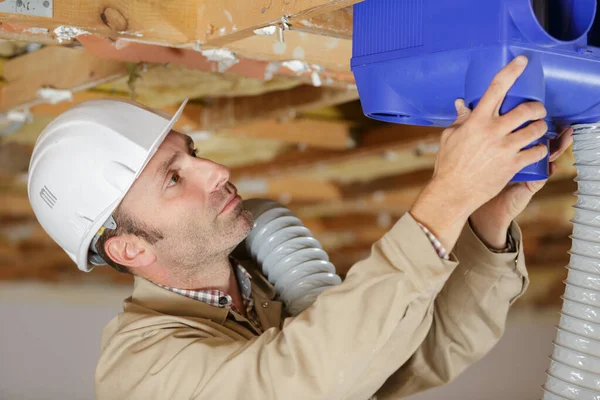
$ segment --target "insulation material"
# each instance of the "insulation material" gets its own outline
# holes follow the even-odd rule
[[[90,33],[84,30],[75,27],[65,26],[59,26],[53,31],[59,43],[68,42],[79,35],[90,34]]]
[[[65,90],[50,88],[39,88],[36,94],[37,98],[42,100],[51,104],[55,104],[59,103],[63,101],[73,101],[73,96],[71,90]]]
[[[380,155],[357,158],[333,164],[326,164],[305,170],[300,173],[294,174],[295,176],[310,177],[321,180],[332,180],[343,183],[366,182],[384,176],[391,176],[426,168],[433,167],[435,160],[433,157],[422,157],[418,155],[413,151],[397,152],[397,159],[391,160],[384,153]]]
[[[6,114],[6,119],[13,122],[24,122],[29,121],[33,118],[29,110],[22,111],[12,110]]]
[[[303,74],[304,73],[310,72],[311,70],[310,66],[304,61],[298,60],[291,60],[289,61],[285,61],[281,63],[282,66],[294,72],[299,75]]]
[[[242,178],[236,181],[236,186],[239,192],[244,193],[248,195],[258,195],[267,193],[269,188],[267,180],[261,179]]]
[[[4,40],[0,40],[0,57],[4,57],[8,58],[27,52],[28,46],[31,44],[24,42],[20,42]]]
[[[161,107],[179,103],[186,98],[254,96],[273,91],[290,89],[300,84],[293,79],[277,77],[268,81],[259,80],[235,75],[214,73],[188,69],[171,64],[166,66],[153,66],[145,72],[140,72],[140,78],[135,81],[136,100],[153,107]],[[95,88],[104,91],[122,93],[129,93],[130,89],[127,83],[128,77],[123,77],[109,83],[100,85]]]
[[[273,79],[274,75],[278,72],[281,66],[281,63],[277,62],[270,62],[267,66],[265,70],[264,79],[267,81]]]
[[[32,146],[34,145],[40,133],[52,119],[51,117],[35,116],[27,121],[27,123],[23,124],[18,131],[16,131],[9,135],[3,136],[2,140],[6,142],[11,142],[29,145]]]
[[[183,129],[183,133],[185,133],[191,137],[194,142],[203,142],[207,140],[210,140],[215,134],[215,132],[211,131],[202,130],[198,131],[186,131],[185,126]]]
[[[261,36],[270,36],[275,35],[275,34],[277,31],[277,27],[275,26],[269,26],[253,30],[254,34]]]
[[[226,49],[208,49],[202,50],[201,48],[200,52],[210,61],[214,61],[218,63],[218,72],[224,72],[239,62],[239,60],[236,55],[232,52]]]
[[[49,30],[46,28],[30,27],[32,28],[27,28],[22,31],[24,33],[30,33],[36,35],[44,35],[49,33]]]
[[[289,145],[276,140],[263,140],[239,137],[240,136],[215,135],[209,139],[201,142],[197,150],[199,156],[213,160],[229,167],[234,167],[269,161],[282,152],[289,149]]]
[[[322,81],[320,76],[318,72],[317,71],[313,71],[311,74],[311,79],[313,86],[318,87],[322,86]]]

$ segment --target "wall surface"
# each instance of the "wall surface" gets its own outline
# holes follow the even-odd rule
[[[99,352],[100,330],[120,309],[122,300],[129,295],[129,290],[94,286],[86,287],[53,287],[26,285],[0,285],[0,400],[79,400],[94,399],[93,380],[95,365]],[[536,315],[513,314],[510,325],[502,341],[483,361],[471,368],[456,381],[445,387],[414,396],[413,400],[471,399],[484,400],[502,400],[509,399],[530,400],[539,399],[541,394],[540,387],[545,380],[544,372],[549,362],[547,357],[551,352],[551,342],[555,335],[554,325],[557,321],[558,313]]]
[[[99,351],[101,328],[120,311],[122,299],[128,296],[127,290],[112,289],[104,287],[61,287],[49,288],[45,286],[24,285],[0,286],[0,400],[79,400],[94,399],[94,370]]]
[[[529,400],[539,400],[542,395],[541,387],[546,379],[545,371],[549,366],[549,356],[552,352],[552,342],[556,335],[555,326],[559,319],[558,311],[539,315],[515,314],[511,315],[510,322],[505,334],[496,347],[480,362],[470,368],[454,382],[443,387],[431,390],[410,398],[412,400],[447,400],[451,399],[476,400],[504,400],[508,399]]]

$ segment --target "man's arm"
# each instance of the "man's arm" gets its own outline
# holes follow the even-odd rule
[[[131,399],[204,398],[295,399],[367,399],[417,350],[429,330],[434,300],[458,263],[440,258],[415,220],[408,213],[380,240],[374,244],[371,255],[351,269],[343,283],[324,292],[311,307],[296,317],[287,319],[282,331],[272,328],[251,342],[209,321],[199,321],[160,315],[152,316],[132,305],[103,349],[96,376],[98,399],[126,398]]]
[[[460,263],[436,299],[431,327],[423,343],[406,364],[391,376],[377,394],[378,399],[396,399],[412,395],[422,391],[445,384],[453,380],[469,366],[481,359],[500,339],[504,331],[507,314],[510,306],[527,288],[528,278],[524,260],[520,228],[514,223],[509,230],[515,246],[515,253],[495,253],[490,251],[467,223],[456,245],[454,252]]]

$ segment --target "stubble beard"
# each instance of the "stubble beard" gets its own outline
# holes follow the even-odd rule
[[[170,264],[177,274],[190,276],[200,273],[199,269],[210,269],[211,265],[228,256],[247,236],[253,227],[253,217],[250,211],[244,208],[241,201],[235,208],[229,211],[231,217],[224,221],[216,220],[211,230],[200,224],[196,225],[193,218],[186,218],[187,221],[180,231],[173,235],[177,240],[172,241],[167,239],[163,244],[168,264]]]

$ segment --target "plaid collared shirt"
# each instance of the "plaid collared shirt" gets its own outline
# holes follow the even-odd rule
[[[241,314],[234,304],[231,296],[218,290],[193,290],[172,288],[161,284],[155,283],[158,286],[173,292],[208,304],[216,307],[229,309],[234,312]],[[258,332],[262,332],[262,327],[260,323],[254,307],[254,302],[251,296],[251,276],[234,258],[229,258],[234,269],[248,320],[251,324]]]

